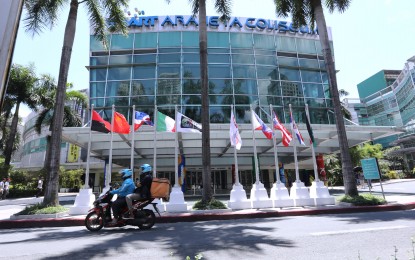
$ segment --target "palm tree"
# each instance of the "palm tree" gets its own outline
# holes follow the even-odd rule
[[[62,128],[64,117],[66,87],[68,74],[76,28],[78,9],[80,4],[84,4],[88,13],[92,29],[96,38],[103,42],[104,46],[107,46],[107,42],[106,37],[108,29],[113,32],[119,31],[127,35],[127,29],[123,9],[127,6],[128,0],[120,0],[116,1],[112,0],[26,0],[24,5],[28,15],[25,19],[26,25],[26,29],[35,33],[39,33],[46,27],[53,28],[58,18],[60,17],[59,12],[65,4],[69,4],[69,11],[64,34],[64,39],[61,56],[55,106],[54,107],[54,116],[52,120],[51,128],[50,159],[48,163],[49,177],[44,196],[43,205],[48,205],[55,206],[59,205],[58,196],[60,151]],[[108,21],[105,20],[104,16],[108,16]]]
[[[333,100],[334,111],[340,148],[340,153],[342,164],[342,171],[346,195],[357,196],[358,194],[357,188],[352,167],[351,157],[349,153],[349,148],[343,117],[337,83],[335,67],[331,50],[328,39],[327,28],[322,5],[322,1],[331,13],[336,9],[340,12],[344,12],[349,7],[351,0],[311,0],[307,1],[299,0],[274,0],[276,8],[276,12],[278,16],[287,17],[290,12],[291,14],[294,25],[297,26],[311,24],[312,30],[316,22],[323,54],[329,79],[329,84]]]
[[[19,118],[19,109],[21,104],[25,104],[31,109],[36,111],[39,100],[38,95],[36,95],[36,83],[37,79],[35,73],[33,64],[26,67],[19,65],[14,64],[11,69],[10,76],[7,88],[6,97],[10,106],[14,105],[15,110],[7,139],[5,144],[4,153],[5,160],[4,165],[4,170],[8,175],[8,169],[10,165],[12,155],[14,151],[14,144],[16,137],[17,129]],[[6,115],[7,120],[7,116],[8,112]]]

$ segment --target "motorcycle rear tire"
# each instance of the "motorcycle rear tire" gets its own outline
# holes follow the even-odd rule
[[[98,214],[95,212],[90,212],[86,217],[84,222],[86,227],[89,231],[94,231],[92,232],[98,231],[103,228],[104,224],[104,220],[102,214]]]
[[[155,215],[153,211],[149,209],[144,209],[145,217],[146,218],[145,223],[141,224],[138,225],[139,228],[143,230],[147,230],[152,228],[154,226],[155,222]]]

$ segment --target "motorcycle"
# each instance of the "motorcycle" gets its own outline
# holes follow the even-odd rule
[[[124,207],[121,211],[122,219],[115,224],[111,224],[111,207],[113,195],[112,193],[111,195],[109,190],[93,202],[94,208],[90,209],[85,219],[84,223],[87,229],[91,231],[98,231],[104,227],[108,228],[117,227],[122,227],[128,225],[136,226],[139,228],[144,230],[151,229],[155,223],[155,219],[156,217],[154,211],[149,209],[145,209],[146,206],[151,204],[160,217],[161,216],[156,203],[153,202],[154,198],[147,199],[145,200],[133,201],[133,209],[134,219],[129,218],[129,214],[128,207]]]

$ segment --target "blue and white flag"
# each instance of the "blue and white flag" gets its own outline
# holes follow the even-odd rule
[[[134,130],[137,131],[145,122],[148,125],[152,126],[154,125],[152,121],[151,120],[149,115],[143,112],[136,111],[135,113],[134,126]]]
[[[290,120],[291,128],[295,135],[296,135],[297,139],[298,140],[300,144],[305,146],[304,140],[302,136],[299,131],[295,121],[293,117],[291,109],[290,110]]]

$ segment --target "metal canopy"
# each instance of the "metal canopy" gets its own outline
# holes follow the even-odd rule
[[[153,163],[154,146],[157,146],[157,170],[174,171],[175,133],[157,132],[155,137],[153,128],[144,124],[135,134],[134,140],[135,144],[134,165],[140,165],[144,163]],[[234,162],[234,148],[230,145],[229,130],[229,124],[210,124],[211,134],[211,169],[229,169]],[[365,126],[347,125],[346,130],[350,148],[351,147],[367,141],[374,140],[379,138],[402,133],[401,129],[388,126]],[[200,170],[202,161],[201,134],[195,133],[178,133],[179,151],[186,157],[186,169],[191,170]],[[297,140],[293,139],[289,148],[282,145],[280,132],[276,131],[276,137],[279,161],[284,163],[287,169],[294,168],[293,143],[296,142],[298,159],[301,168],[307,168],[312,169],[311,146],[299,146]],[[315,149],[316,154],[339,153],[339,144],[335,125],[311,125],[317,145]],[[240,124],[239,129],[242,140],[242,148],[237,153],[239,170],[252,169],[253,146],[252,129],[251,124]],[[123,167],[129,167],[131,155],[131,135],[113,134],[113,163]],[[261,169],[267,169],[274,168],[274,153],[272,140],[267,140],[261,131],[255,131],[256,145]],[[110,146],[110,134],[93,131],[91,145],[91,156],[103,159],[108,159]],[[64,127],[63,132],[63,141],[75,144],[87,150],[90,127]],[[306,143],[309,144],[309,136],[305,125],[299,124],[299,129]]]

